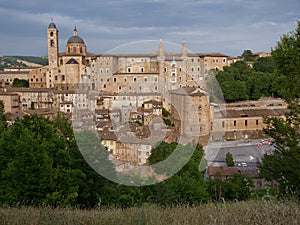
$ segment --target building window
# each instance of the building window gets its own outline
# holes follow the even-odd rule
[[[52,46],[54,46],[54,41],[52,39],[50,42],[50,46],[54,47]]]
[[[76,53],[76,47],[73,47],[73,52]]]
[[[50,35],[50,37],[53,37],[54,34],[51,30]]]
[[[137,80],[136,76],[135,78],[134,76],[133,81],[136,82]]]
[[[114,78],[114,82],[118,81],[117,80],[117,78]]]
[[[246,119],[245,121],[245,126],[249,125],[248,124],[248,121]]]
[[[259,120],[257,118],[256,123],[257,126],[259,124]]]
[[[84,52],[83,51],[81,46],[80,49],[80,53]]]
[[[144,67],[141,67],[141,72],[144,73]]]
[[[131,73],[131,67],[128,67],[127,70],[128,73]]]
[[[236,121],[234,119],[234,127],[236,127]]]
[[[225,126],[225,121],[222,121],[222,128],[226,127]]]
[[[65,79],[65,75],[62,75],[62,81],[66,80]]]

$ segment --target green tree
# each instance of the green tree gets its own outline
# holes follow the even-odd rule
[[[267,126],[264,130],[265,133],[274,139],[275,145],[275,149],[273,153],[264,155],[262,164],[260,166],[261,171],[261,175],[267,180],[271,181],[275,180],[279,183],[281,192],[282,194],[289,193],[295,196],[300,197],[300,148],[299,144],[300,140],[300,129],[299,125],[300,121],[300,108],[299,104],[297,105],[290,106],[291,112],[287,115],[287,119],[278,118],[274,117],[270,117],[265,119]]]
[[[246,200],[250,198],[254,188],[254,183],[252,178],[246,175],[245,175],[237,173],[231,177],[223,181],[222,180],[212,179],[207,182],[208,188],[208,192],[209,192],[212,199],[212,200],[217,201],[225,201],[223,200],[230,201],[236,200],[241,201]]]
[[[273,87],[273,85],[274,75],[272,74],[260,72],[254,72],[254,70],[248,78],[247,83],[247,85],[249,93],[249,98],[253,100],[257,100],[262,96],[270,96],[274,94]]]
[[[224,67],[224,71],[219,71],[216,76],[216,78],[220,86],[223,93],[224,98],[226,102],[231,102],[250,99],[255,100],[259,99],[262,95],[267,96],[271,96],[275,92],[273,83],[274,75],[270,73],[260,72],[256,71],[248,66],[246,62],[242,61],[238,61],[229,67]]]
[[[162,108],[162,116],[165,117],[169,117],[170,116],[170,112],[164,108]]]
[[[27,116],[8,127],[2,133],[0,139],[0,202],[3,204],[13,204],[39,205],[43,204],[57,206],[77,205],[81,207],[90,208],[100,204],[106,205],[115,204],[114,195],[117,189],[115,184],[102,177],[94,170],[90,166],[84,158],[78,148],[70,123],[62,116],[58,114],[53,121],[35,115]],[[86,149],[86,153],[96,160],[100,157],[105,157],[107,151],[99,152],[96,147],[91,149]],[[98,146],[92,143],[97,140],[84,135],[83,136],[89,143],[91,147]],[[82,144],[88,146],[87,141]],[[106,167],[104,162],[103,167]],[[113,173],[112,169],[109,170]]]
[[[148,187],[148,201],[158,204],[163,205],[200,204],[198,203],[209,201],[210,198],[207,191],[207,186],[203,179],[203,172],[199,171],[199,165],[201,160],[203,156],[203,150],[201,146],[197,145],[195,151],[190,159],[179,172],[178,172],[165,181],[155,185]],[[167,158],[174,150],[178,145],[175,143],[168,144],[163,142],[162,145],[155,148],[151,155],[149,159],[151,165]],[[180,149],[180,151],[189,151],[188,148],[192,148],[190,144]],[[161,172],[160,169],[163,170],[163,168],[159,168],[157,172]]]
[[[254,183],[252,178],[246,175],[236,173],[231,177],[225,181],[225,188],[224,195],[226,200],[238,200],[240,201],[249,199],[254,188]]]
[[[4,104],[3,101],[0,100],[0,135],[1,133],[4,129],[6,126],[6,117],[4,108]]]
[[[236,61],[232,66],[228,67],[224,67],[224,71],[219,71],[216,76],[216,78],[222,90],[225,101],[229,102],[249,99],[247,86],[245,81],[247,80],[251,71],[247,64],[243,61]]]
[[[276,73],[278,77],[277,84],[281,84],[278,88],[280,94],[288,101],[290,110],[285,119],[276,117],[269,117],[265,119],[266,128],[264,130],[265,133],[274,139],[274,144],[275,150],[270,154],[264,155],[262,162],[260,166],[261,172],[261,176],[270,181],[274,180],[278,182],[282,194],[288,193],[294,195],[292,196],[300,198],[300,126],[299,128],[300,120],[300,105],[299,99],[300,87],[299,83],[300,77],[300,22],[298,22],[298,26],[295,31],[288,34],[283,35],[272,53],[276,66]]]
[[[253,65],[253,69],[258,72],[269,73],[274,73],[276,66],[273,57],[261,57],[256,60]]]
[[[250,62],[254,61],[254,57],[252,51],[248,49],[246,50],[244,50],[241,56],[242,57],[244,61]]]
[[[12,86],[15,87],[29,87],[29,81],[25,80],[26,79],[21,79],[15,78],[13,81]]]
[[[300,93],[299,89],[300,85],[300,78],[299,80],[300,72],[300,22],[298,22],[298,25],[295,31],[283,35],[280,40],[272,51],[272,58],[274,59],[276,67],[276,73],[278,77],[276,81],[276,87],[281,95],[287,100],[292,100],[300,97]]]
[[[225,160],[226,165],[229,166],[234,166],[234,162],[232,154],[229,152],[227,152]]]
[[[21,120],[16,122],[2,133],[0,140],[0,161],[1,169],[0,196],[2,203],[11,204],[20,203],[30,205],[50,204],[53,205],[72,205],[76,203],[76,199],[78,195],[79,186],[77,181],[82,178],[84,174],[79,170],[70,168],[72,164],[69,153],[66,149],[66,144],[65,139],[57,135],[50,120],[34,115],[32,116],[26,116]]]

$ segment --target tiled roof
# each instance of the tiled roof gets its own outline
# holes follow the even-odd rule
[[[224,110],[216,112],[215,113],[215,118],[233,118],[250,117],[254,117],[273,116],[283,116],[287,111],[288,113],[288,109],[251,109],[237,110],[231,109],[229,110]]]
[[[65,64],[80,64],[73,58],[72,58]]]
[[[208,169],[208,174],[210,177],[213,176],[231,176],[236,173],[239,173],[239,169],[235,167],[219,166],[209,166]]]

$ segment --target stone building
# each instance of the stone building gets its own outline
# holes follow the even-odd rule
[[[185,41],[182,44],[182,49],[180,53],[171,53],[164,50],[163,42],[161,39],[157,50],[151,53],[133,54],[101,54],[97,55],[87,52],[87,47],[84,41],[78,34],[77,27],[74,28],[73,35],[68,40],[65,48],[65,52],[59,53],[58,44],[58,29],[52,21],[48,26],[47,33],[48,59],[50,65],[31,71],[29,75],[30,88],[54,88],[58,90],[71,90],[82,89],[81,85],[85,84],[88,90],[115,92],[117,93],[126,92],[142,93],[149,92],[157,92],[162,93],[185,86],[205,88],[205,81],[209,70],[216,69],[222,70],[223,66],[228,65],[228,56],[218,53],[207,54],[195,53],[188,53]]]
[[[12,85],[14,79],[16,79],[16,78],[24,80],[29,81],[29,77],[28,76],[30,71],[38,69],[37,67],[11,67],[4,69],[4,71],[0,71],[0,82],[1,82],[6,85]]]
[[[172,115],[174,125],[181,134],[181,136],[187,138],[188,141],[195,140],[205,146],[208,143],[210,134],[210,127],[211,119],[209,97],[204,91],[198,88],[186,87],[171,91],[170,90],[171,102],[171,117]]]
[[[268,116],[273,117],[280,117],[284,118],[286,113],[288,112],[287,103],[282,100],[276,99],[263,99],[259,101],[248,101],[236,103],[226,104],[226,106],[221,108],[216,106],[212,111],[212,118],[210,131],[212,140],[239,139],[250,139],[255,138],[264,137],[263,129],[265,126],[264,121],[264,117]]]
[[[20,98],[20,103],[23,109],[23,110],[36,109],[49,108],[53,108],[54,99],[53,98],[53,94],[51,90],[46,88],[23,88],[9,87],[11,88],[6,88],[7,92],[15,93],[19,94]]]
[[[55,24],[51,22],[48,27],[47,32],[48,54],[48,66],[41,67],[37,70],[34,70],[29,73],[29,80],[31,88],[54,88],[58,90],[75,90],[79,88],[78,85],[83,82],[83,80],[92,61],[95,57],[95,55],[91,53],[87,52],[87,48],[84,41],[78,34],[77,28],[75,27],[73,32],[73,36],[68,39],[67,44],[65,48],[65,52],[59,53],[58,45],[59,47],[58,38],[58,30]]]
[[[4,104],[4,113],[8,113],[11,114],[12,118],[13,119],[20,118],[22,115],[22,107],[20,104],[20,95],[17,93],[8,92],[4,91],[5,92],[0,92],[0,102],[1,100]]]

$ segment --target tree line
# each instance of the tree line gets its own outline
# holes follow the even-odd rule
[[[263,96],[279,96],[276,85],[275,85],[274,81],[276,77],[275,70],[275,65],[274,61],[272,57],[266,57],[257,59],[253,64],[253,68],[249,66],[246,61],[242,60],[236,62],[230,66],[225,66],[222,71],[217,71],[215,78],[208,81],[208,87],[213,94],[220,97],[222,95],[226,102],[231,102],[245,100],[256,100]],[[220,90],[217,89],[219,84]]]
[[[242,182],[246,178],[241,175],[228,180],[223,184],[204,181],[203,171],[199,171],[199,164],[203,154],[203,148],[198,145],[188,163],[177,173],[159,184],[138,187],[121,185],[106,179],[93,170],[85,160],[78,148],[71,125],[66,118],[58,114],[53,121],[36,115],[26,116],[12,124],[1,129],[0,146],[0,169],[1,173],[0,188],[0,203],[6,205],[29,205],[38,206],[42,205],[63,206],[75,206],[89,208],[99,206],[112,206],[127,207],[141,205],[147,203],[163,205],[179,205],[186,204],[190,205],[204,203],[214,200],[226,199],[231,200],[237,199],[242,200],[249,198],[253,185],[251,178],[247,178],[252,184],[251,189]],[[154,149],[149,159],[149,164],[154,164],[167,158],[179,144],[175,143],[170,144],[163,142]],[[227,191],[216,197],[214,190],[217,185]],[[102,146],[101,157],[108,159],[108,151]],[[106,169],[114,171],[111,162],[107,159]],[[234,184],[240,186],[232,192]],[[181,150],[187,150],[185,146],[181,146]],[[235,184],[238,179],[241,183]],[[103,163],[99,166],[104,167]],[[5,124],[3,120],[1,124]]]

